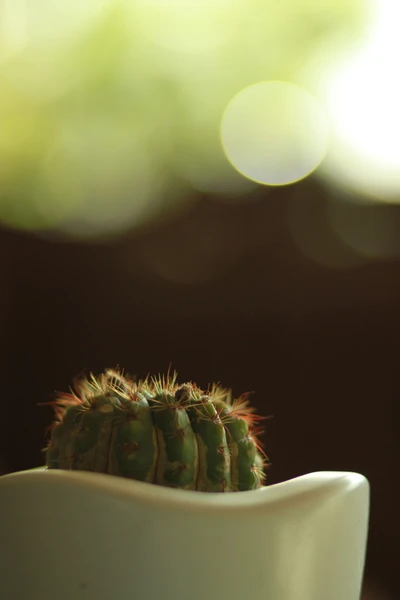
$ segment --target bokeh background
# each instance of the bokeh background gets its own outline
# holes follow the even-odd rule
[[[400,236],[400,88],[397,75],[400,41],[396,31],[400,12],[395,0],[199,0],[89,0],[74,4],[53,0],[0,0],[0,340],[1,401],[0,474],[40,466],[51,409],[36,405],[52,399],[55,390],[67,390],[76,374],[118,365],[138,376],[166,371],[171,362],[182,380],[194,379],[201,387],[218,380],[237,394],[254,390],[253,402],[260,413],[275,416],[267,421],[263,442],[272,463],[269,484],[317,470],[353,470],[363,473],[371,482],[371,522],[363,600],[392,600],[398,597],[397,539],[400,535],[397,474],[399,454],[397,379],[399,350]]]

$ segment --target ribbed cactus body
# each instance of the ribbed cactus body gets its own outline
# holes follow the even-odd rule
[[[53,403],[56,408],[56,419],[51,428],[51,436],[45,452],[47,468],[84,470],[111,474],[174,488],[212,492],[244,491],[261,487],[265,478],[264,467],[265,461],[253,426],[258,419],[244,397],[231,401],[229,392],[215,386],[205,393],[192,383],[180,385],[176,384],[176,374],[172,377],[147,379],[136,383],[116,371],[108,370],[99,377],[81,380],[72,394],[59,395]]]

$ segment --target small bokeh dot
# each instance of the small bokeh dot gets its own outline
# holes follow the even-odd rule
[[[228,104],[223,114],[221,126],[221,140],[227,158],[242,175],[261,184],[276,186],[290,184],[302,179],[314,171],[323,160],[327,151],[329,135],[328,121],[322,107],[313,95],[297,85],[289,82],[275,81],[267,81],[254,84],[239,92]]]

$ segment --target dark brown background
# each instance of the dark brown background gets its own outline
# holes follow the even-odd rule
[[[0,467],[4,473],[41,465],[45,430],[52,416],[49,407],[37,407],[37,402],[51,400],[54,390],[66,390],[76,374],[85,368],[94,372],[118,364],[139,377],[166,370],[171,361],[181,380],[193,379],[202,387],[215,380],[233,388],[234,394],[255,390],[253,401],[260,413],[274,415],[263,438],[273,465],[269,482],[277,482],[315,470],[355,470],[367,476],[371,484],[371,520],[366,579],[377,581],[396,597],[400,524],[398,505],[399,411],[398,390],[400,317],[398,306],[400,266],[398,260],[372,261],[351,269],[330,269],[304,257],[292,239],[287,226],[288,205],[300,188],[304,194],[304,210],[311,209],[317,195],[323,207],[324,197],[316,184],[305,182],[266,194],[259,190],[247,203],[226,204],[201,196],[186,211],[113,241],[93,243],[54,241],[4,229],[0,232],[1,268],[1,380],[2,392],[0,452]]]

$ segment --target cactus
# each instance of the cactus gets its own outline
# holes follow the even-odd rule
[[[267,459],[257,437],[260,431],[256,424],[262,417],[257,416],[249,405],[247,394],[232,401],[231,391],[214,384],[205,393],[193,382],[177,385],[177,374],[148,378],[137,383],[118,370],[108,369],[98,377],[90,376],[79,379],[70,394],[59,394],[51,404],[55,406],[55,419],[50,428],[51,436],[45,449],[46,464],[49,469],[71,469],[106,473],[169,487],[209,492],[226,492],[252,490],[263,486]]]

